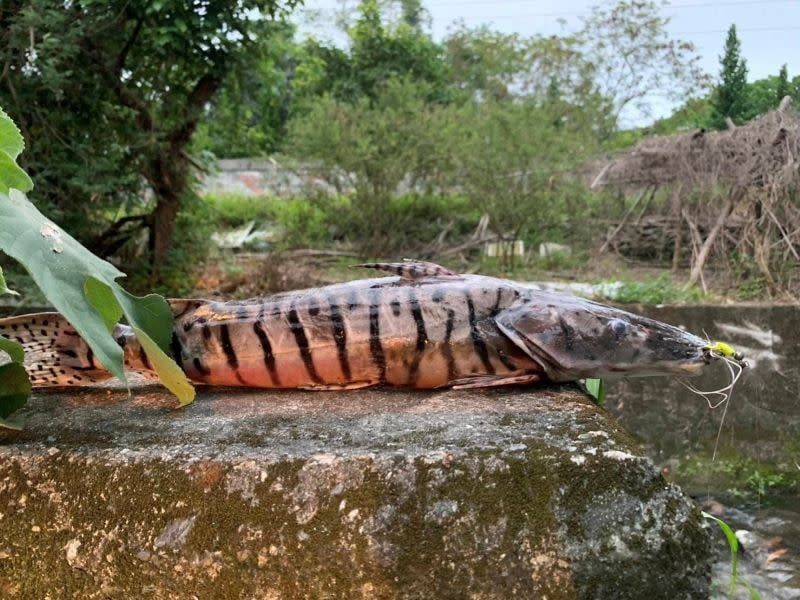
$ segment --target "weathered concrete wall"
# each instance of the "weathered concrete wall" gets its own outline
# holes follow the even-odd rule
[[[710,571],[709,543],[696,508],[676,487],[666,484],[630,437],[578,390],[567,387],[521,391],[412,393],[393,391],[334,393],[213,391],[202,393],[195,404],[179,412],[169,409],[164,395],[154,387],[135,391],[132,399],[115,390],[40,395],[29,405],[27,431],[0,445],[0,598],[642,598],[699,598],[707,595]]]

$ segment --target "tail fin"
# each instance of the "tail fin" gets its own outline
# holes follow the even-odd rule
[[[59,312],[31,314],[0,319],[0,334],[21,344],[25,351],[25,366],[34,387],[75,386],[90,385],[110,378],[111,374],[94,358],[92,350]],[[0,356],[0,363],[4,362]]]

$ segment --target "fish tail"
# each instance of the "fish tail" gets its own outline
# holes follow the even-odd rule
[[[62,315],[54,312],[23,315],[0,319],[0,335],[21,344],[25,352],[24,365],[34,387],[79,386],[88,386],[109,379],[112,375],[95,358],[92,350]],[[0,364],[4,357],[0,352]]]

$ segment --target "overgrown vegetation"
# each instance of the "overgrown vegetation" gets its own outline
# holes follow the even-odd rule
[[[712,90],[692,45],[670,35],[659,5],[649,0],[622,0],[590,10],[571,31],[552,36],[523,36],[458,25],[440,42],[426,30],[423,3],[399,1],[400,11],[386,10],[392,3],[364,0],[342,28],[345,45],[315,38],[300,39],[287,16],[295,0],[212,1],[200,11],[179,3],[115,2],[47,3],[42,0],[15,0],[2,13],[0,99],[16,109],[24,131],[37,133],[24,163],[37,179],[42,207],[94,251],[131,271],[138,289],[158,289],[175,294],[191,292],[191,272],[205,256],[211,231],[233,226],[243,209],[284,233],[275,248],[332,247],[370,257],[420,256],[475,266],[486,242],[501,242],[500,270],[511,274],[584,266],[616,224],[625,219],[634,199],[587,188],[596,173],[591,167],[604,151],[624,148],[652,132],[668,133],[692,127],[719,127],[727,117],[740,124],[775,107],[782,95],[799,95],[800,82],[783,68],[767,79],[747,83],[744,50],[731,29],[718,84]],[[291,202],[214,205],[195,196],[196,178],[218,157],[247,157],[280,153],[337,188],[334,198],[299,193]],[[745,299],[775,293],[778,288],[765,274],[755,246],[743,247],[712,284]],[[646,114],[654,94],[690,99],[670,117],[639,131],[621,129],[630,114]],[[682,257],[693,243],[701,244],[712,228],[707,212],[693,216],[697,236],[684,242],[672,269],[683,269]],[[539,243],[566,243],[572,253],[536,255]],[[507,240],[524,240],[528,252],[521,257],[507,251]],[[690,189],[697,206],[711,205]],[[793,263],[793,258],[773,254],[776,262]],[[663,197],[654,204],[675,208]],[[639,226],[638,206],[630,218]]]

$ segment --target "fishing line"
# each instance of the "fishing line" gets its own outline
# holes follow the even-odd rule
[[[704,398],[707,402],[710,409],[717,409],[720,405],[725,404],[717,434],[714,449],[712,455],[712,462],[715,460],[721,435],[722,430],[734,387],[737,383],[744,369],[742,365],[735,359],[716,352],[711,351],[712,356],[722,359],[728,369],[731,378],[729,384],[717,390],[707,391],[702,391],[684,380],[680,379],[678,380],[681,384],[692,392]],[[715,403],[712,403],[711,398],[716,396],[722,396],[722,399]]]

